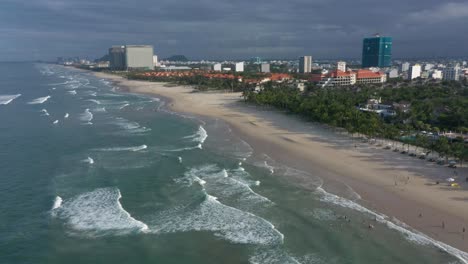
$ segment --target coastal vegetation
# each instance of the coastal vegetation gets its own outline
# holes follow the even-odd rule
[[[459,83],[449,82],[419,86],[407,86],[396,89],[365,86],[335,89],[322,89],[310,87],[305,92],[301,92],[287,84],[270,82],[264,84],[260,91],[246,90],[242,93],[246,101],[257,105],[270,106],[301,116],[308,120],[343,128],[352,134],[360,134],[384,140],[400,141],[404,146],[415,145],[431,151],[435,151],[445,157],[455,157],[461,161],[468,159],[468,152],[463,138],[447,138],[438,134],[443,131],[459,132],[465,135],[468,131],[468,88]],[[402,111],[396,108],[396,115],[383,118],[376,113],[361,111],[358,106],[370,98],[379,98],[384,101],[397,102],[404,101],[412,106],[409,111]]]

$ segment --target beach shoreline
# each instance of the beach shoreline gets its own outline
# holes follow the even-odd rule
[[[297,169],[316,174],[324,180],[323,188],[332,193],[340,192],[335,189],[340,183],[350,187],[362,197],[359,204],[399,220],[437,241],[441,241],[468,253],[468,232],[464,238],[462,227],[468,228],[468,200],[467,183],[462,183],[461,189],[453,189],[443,185],[434,185],[435,181],[452,175],[448,168],[442,167],[417,159],[365,144],[361,143],[354,147],[349,137],[338,135],[334,132],[277,111],[253,106],[240,102],[240,93],[210,93],[192,92],[192,88],[179,86],[167,87],[162,83],[138,81],[130,81],[118,76],[102,73],[95,73],[96,77],[108,79],[114,82],[126,92],[162,97],[168,100],[168,107],[173,111],[221,119],[231,126],[235,134],[251,145],[256,152],[264,153],[281,163]],[[288,179],[299,187],[307,189],[308,179]],[[464,172],[460,175],[466,175],[466,167]]]

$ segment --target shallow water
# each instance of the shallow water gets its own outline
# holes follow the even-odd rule
[[[116,93],[112,83],[85,72],[54,65],[17,63],[0,65],[0,201],[0,263],[457,263],[461,253],[443,245],[437,246],[423,235],[412,233],[385,216],[373,212],[359,205],[359,195],[348,188],[337,196],[322,189],[320,175],[299,171],[278,163],[262,153],[258,153],[245,142],[235,136],[226,124],[218,120],[197,118],[171,112],[163,107],[164,101],[137,95]],[[302,189],[284,179],[308,179],[308,190]],[[372,231],[367,228],[369,222],[376,226]]]

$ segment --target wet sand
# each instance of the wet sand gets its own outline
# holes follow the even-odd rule
[[[365,143],[352,140],[350,136],[333,130],[272,109],[253,106],[242,102],[240,93],[205,93],[193,92],[193,88],[177,86],[168,87],[163,83],[136,81],[129,81],[117,76],[97,72],[98,77],[113,80],[129,92],[161,96],[170,99],[169,107],[174,111],[188,113],[222,119],[232,126],[235,133],[248,143],[259,153],[264,153],[279,162],[321,177],[324,181],[323,189],[340,196],[343,184],[349,186],[362,197],[358,202],[368,208],[396,218],[424,234],[462,250],[468,252],[468,184],[464,181],[468,174],[468,168],[457,168],[461,188],[450,188],[445,179],[453,176],[453,170],[442,166]],[[304,189],[308,188],[307,179],[291,179],[287,180]],[[467,231],[463,236],[462,230],[464,226]],[[437,180],[442,184],[436,185]]]

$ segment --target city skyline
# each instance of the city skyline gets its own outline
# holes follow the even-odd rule
[[[393,2],[376,5],[367,0],[356,3],[326,1],[273,1],[256,3],[241,1],[234,4],[223,1],[179,2],[163,1],[155,5],[152,1],[141,0],[129,7],[125,1],[104,1],[40,0],[32,2],[21,0],[4,0],[0,12],[0,32],[7,36],[0,44],[0,61],[15,60],[50,60],[60,56],[77,56],[97,58],[103,55],[108,47],[120,43],[153,45],[156,53],[162,58],[175,54],[183,54],[192,59],[243,59],[256,56],[267,58],[296,58],[308,53],[319,59],[360,58],[362,39],[377,33],[392,36],[394,41],[393,58],[440,57],[455,57],[468,55],[467,36],[463,33],[463,21],[468,18],[468,3],[457,1],[442,3],[438,1],[425,1],[424,6],[420,3],[400,4]]]

